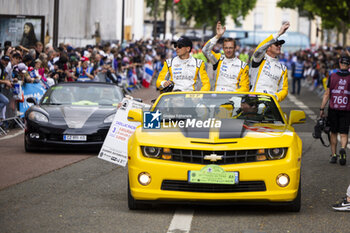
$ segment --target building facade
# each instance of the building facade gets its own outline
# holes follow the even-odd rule
[[[124,40],[140,39],[143,38],[143,18],[144,0],[58,0],[59,4],[58,29],[58,43],[69,43],[75,46],[83,46],[87,44],[95,44],[98,40],[114,42],[121,41],[122,35],[122,7],[124,3]],[[52,42],[54,23],[54,0],[0,0],[0,15],[23,16],[21,15],[34,16],[44,16],[44,33],[50,37]]]

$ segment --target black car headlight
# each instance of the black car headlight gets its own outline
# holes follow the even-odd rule
[[[48,120],[47,116],[46,116],[42,113],[35,111],[33,111],[29,113],[28,118],[29,120],[41,122],[48,122]]]
[[[281,159],[285,157],[286,156],[287,148],[270,148],[272,149],[267,149],[267,154],[269,159]]]
[[[146,146],[142,146],[144,147],[141,147],[143,155],[146,157],[153,158],[160,158],[162,150],[162,148]]]

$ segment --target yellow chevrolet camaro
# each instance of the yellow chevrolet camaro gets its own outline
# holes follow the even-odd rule
[[[207,202],[230,203],[266,203],[284,205],[291,211],[299,211],[301,203],[301,191],[300,172],[302,153],[302,143],[291,124],[305,123],[305,112],[296,110],[291,110],[288,118],[282,111],[277,101],[272,95],[259,93],[207,92],[173,92],[160,95],[150,110],[133,109],[128,112],[128,120],[142,122],[130,138],[128,145],[128,209],[139,209],[147,207],[152,203],[171,202],[185,203],[192,202],[196,203]]]

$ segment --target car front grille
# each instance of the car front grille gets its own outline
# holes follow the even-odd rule
[[[195,192],[218,193],[242,192],[249,192],[266,191],[265,181],[241,181],[237,184],[232,185],[226,184],[206,184],[194,183],[190,183],[186,181],[172,180],[163,180],[161,187],[161,190],[174,191]]]
[[[195,150],[175,149],[171,149],[171,153],[162,153],[165,154],[172,155],[171,160],[173,161],[184,162],[188,163],[201,164],[233,164],[242,163],[253,162],[257,161],[258,150],[243,150],[221,151],[211,151]],[[212,161],[203,158],[206,156],[214,155],[221,156],[221,160]]]

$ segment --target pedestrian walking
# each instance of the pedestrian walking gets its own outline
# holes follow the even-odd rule
[[[349,70],[350,66],[350,57],[346,56],[342,56],[339,61],[340,70],[329,77],[326,91],[325,91],[320,109],[320,117],[325,117],[325,113],[324,109],[329,100],[328,116],[328,120],[330,127],[330,135],[331,153],[330,163],[336,163],[338,156],[340,165],[346,165],[346,147],[348,143],[348,137],[350,122],[350,74]],[[341,148],[339,151],[339,155],[336,154],[337,144],[337,135],[340,134],[340,138]]]
[[[298,56],[297,59],[297,61],[292,63],[292,80],[293,78],[292,87],[292,94],[296,94],[295,93],[298,95],[300,94],[301,84],[301,80],[305,77],[303,76],[304,72],[304,60],[303,62],[300,56]]]

